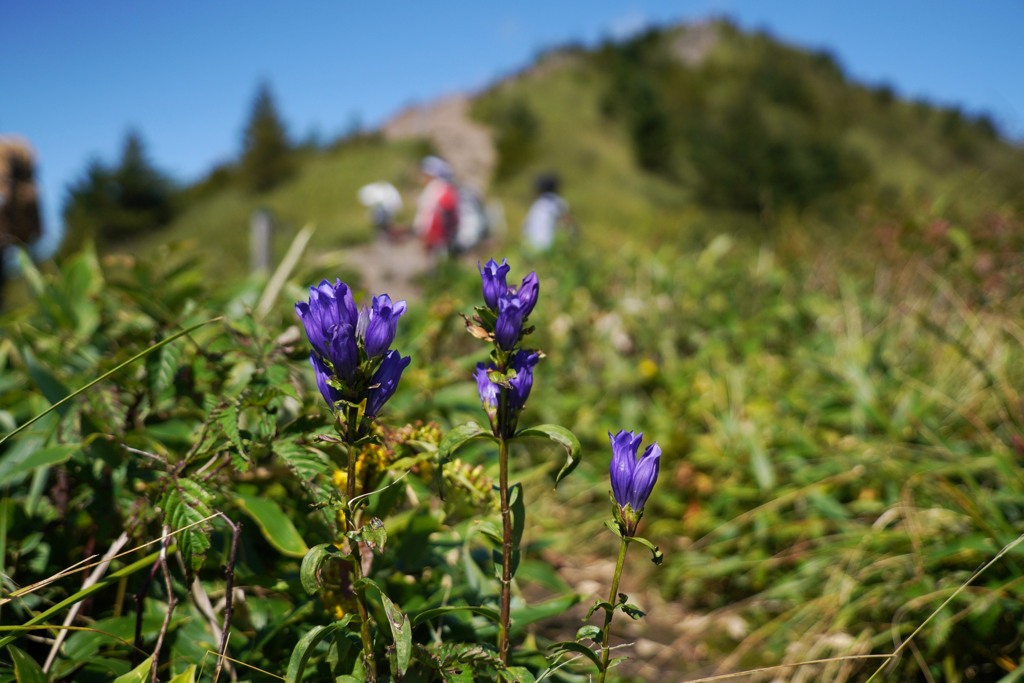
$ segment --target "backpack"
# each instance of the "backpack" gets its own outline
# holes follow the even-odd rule
[[[455,248],[460,251],[467,251],[491,235],[492,228],[489,217],[479,194],[474,190],[465,186],[459,186],[458,191],[459,198],[458,211],[459,217],[457,230],[454,242]]]

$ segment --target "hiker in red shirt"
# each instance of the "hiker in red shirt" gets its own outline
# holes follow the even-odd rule
[[[421,237],[426,251],[436,260],[450,253],[458,227],[458,209],[459,199],[452,170],[448,163],[436,156],[427,156],[422,161],[420,167],[426,184],[417,202],[417,209],[413,224],[414,231]]]

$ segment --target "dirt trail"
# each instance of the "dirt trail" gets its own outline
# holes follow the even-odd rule
[[[387,139],[424,138],[430,140],[438,151],[452,166],[460,183],[482,192],[488,187],[496,159],[491,132],[484,126],[469,117],[470,97],[463,94],[455,94],[424,105],[411,106],[398,113],[382,126],[381,131]],[[349,248],[342,255],[343,261],[360,274],[361,285],[372,294],[384,292],[397,299],[418,298],[420,291],[415,282],[430,269],[431,263],[418,239],[409,237],[396,241],[377,240],[370,243]],[[477,256],[469,255],[467,259],[475,263]]]
[[[469,117],[470,97],[464,94],[454,94],[428,104],[411,106],[400,112],[382,126],[382,132],[387,139],[425,138],[430,140],[437,149],[439,154],[451,164],[459,181],[479,191],[486,191],[496,162],[496,156],[490,130]]]

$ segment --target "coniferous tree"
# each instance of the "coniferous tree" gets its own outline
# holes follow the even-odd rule
[[[269,85],[265,82],[259,86],[243,136],[243,148],[240,169],[242,179],[247,188],[254,192],[261,193],[270,189],[289,175],[292,169],[291,147],[286,128],[279,114]]]
[[[170,178],[152,164],[148,157],[143,140],[138,131],[130,130],[126,136],[118,166],[108,166],[98,159],[91,160],[83,176],[72,184],[63,211],[67,232],[64,251],[77,246],[85,239],[95,239],[102,242],[119,240],[163,227],[174,217],[173,184]]]

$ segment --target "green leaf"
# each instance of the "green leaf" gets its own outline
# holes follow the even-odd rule
[[[599,672],[601,669],[601,661],[597,654],[590,648],[578,642],[566,641],[551,644],[547,650],[557,654],[562,653],[575,653],[587,657],[596,667]]]
[[[134,669],[114,679],[113,683],[146,683],[150,678],[150,672],[152,665],[152,658],[148,657]]]
[[[555,477],[555,486],[575,469],[581,461],[581,445],[576,436],[569,430],[562,426],[550,424],[546,424],[538,426],[526,428],[517,433],[515,438],[531,436],[545,437],[562,446],[566,451],[567,459]]]
[[[173,530],[188,528],[177,535],[177,542],[188,565],[194,570],[198,570],[204,561],[206,552],[210,546],[209,534],[211,530],[210,521],[200,522],[214,515],[210,503],[212,495],[196,482],[186,478],[175,478],[160,502],[160,508],[164,510],[166,524]]]
[[[197,668],[195,664],[190,664],[185,670],[171,678],[167,683],[195,683],[195,676]]]
[[[15,680],[19,683],[47,683],[48,679],[39,664],[25,652],[11,644],[7,649],[13,661]]]
[[[149,382],[149,386],[154,402],[158,402],[164,393],[172,390],[183,348],[179,345],[169,345],[161,348],[147,359],[146,365]]]
[[[416,615],[413,619],[413,624],[418,625],[424,622],[446,614],[460,612],[466,612],[482,616],[496,624],[500,622],[500,616],[497,610],[485,607],[477,606],[446,606],[427,610]]]
[[[664,556],[660,549],[650,541],[642,537],[634,536],[627,539],[630,542],[635,542],[640,544],[649,549],[652,554],[652,562],[657,565],[661,565],[664,559]]]
[[[647,614],[636,605],[627,603],[621,606],[622,611],[634,620],[642,619]]]
[[[365,525],[360,529],[359,536],[370,548],[376,552],[382,552],[387,540],[387,533],[382,521],[378,518],[372,517],[369,524]]]
[[[576,641],[581,641],[586,639],[590,639],[596,641],[601,637],[601,629],[595,625],[587,624],[578,629],[575,638]]]
[[[750,462],[754,476],[759,486],[762,491],[769,491],[774,488],[776,478],[775,473],[767,452],[759,439],[752,437],[748,440],[748,448],[750,455]]]
[[[514,577],[518,568],[521,554],[520,549],[522,536],[525,525],[525,508],[522,483],[517,483],[509,488],[509,503],[512,515],[512,534],[511,575]]]
[[[397,606],[391,601],[381,587],[374,580],[364,578],[354,584],[357,588],[363,585],[373,587],[380,596],[390,627],[394,644],[394,650],[391,656],[393,673],[403,676],[408,668],[410,661],[412,650],[411,625],[408,616]]]
[[[69,391],[65,385],[52,374],[49,370],[39,363],[30,349],[26,348],[22,350],[22,356],[29,374],[46,399],[53,405],[57,404],[64,397],[68,395]],[[68,408],[64,407],[58,412],[62,415],[66,414]]]
[[[595,612],[599,609],[603,609],[607,611],[615,608],[610,602],[603,600],[597,600],[589,609],[584,619],[585,620],[589,620]]]
[[[300,558],[305,556],[309,550],[290,518],[286,515],[275,501],[269,499],[251,495],[238,494],[236,502],[243,511],[256,522],[267,541],[283,555]]]
[[[289,468],[313,497],[316,502],[323,502],[329,499],[332,491],[330,480],[335,467],[328,456],[323,452],[300,444],[290,440],[283,440],[275,443],[274,452]]]
[[[322,568],[325,562],[340,559],[340,552],[337,547],[329,543],[323,543],[310,548],[303,558],[300,571],[300,580],[301,584],[308,594],[313,595],[318,594],[323,585]]]
[[[54,410],[63,410],[63,405],[85,391],[131,364],[155,351],[161,347],[208,324],[222,320],[221,316],[191,326],[174,334],[154,345],[149,347],[71,393],[66,395],[48,408],[21,425],[16,429],[0,438],[0,445]]]
[[[503,670],[498,671],[499,677],[503,680],[509,681],[512,683],[535,683],[536,679],[533,675],[527,668],[519,666],[513,666]]]
[[[512,633],[521,631],[525,626],[544,619],[563,614],[579,601],[580,596],[576,594],[558,596],[544,602],[512,609]]]
[[[220,414],[217,421],[224,434],[230,441],[240,455],[245,456],[245,451],[238,425],[239,417],[239,404],[235,401],[226,406]]]
[[[301,679],[308,659],[317,646],[323,639],[344,627],[351,621],[352,615],[348,614],[340,620],[326,625],[317,625],[300,639],[293,650],[290,658],[285,677],[286,683],[298,683]]]
[[[438,446],[438,464],[435,474],[435,481],[440,497],[444,500],[444,483],[443,468],[451,459],[452,454],[466,443],[475,438],[485,437],[494,440],[494,436],[475,422],[469,422],[454,428],[447,433]]]
[[[614,533],[617,537],[622,538],[622,529],[620,523],[615,520],[605,520],[605,526]],[[616,516],[618,516],[618,510],[617,505],[614,509],[616,513]]]
[[[0,486],[4,486],[39,467],[50,466],[63,463],[70,459],[73,454],[81,448],[78,444],[53,446],[30,452],[9,453],[7,457],[0,460]]]

